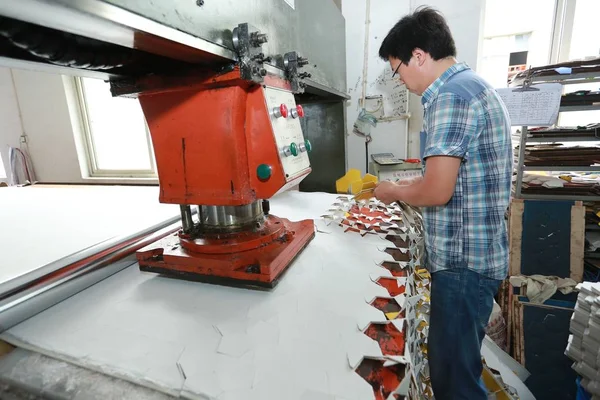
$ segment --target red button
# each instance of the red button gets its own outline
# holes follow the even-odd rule
[[[303,108],[301,105],[297,105],[296,110],[297,108],[297,112],[299,117],[303,117],[305,116]]]
[[[285,118],[289,117],[288,116],[288,109],[286,105],[285,104],[281,104],[280,107],[280,114]]]

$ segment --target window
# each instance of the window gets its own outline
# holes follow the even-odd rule
[[[481,50],[481,60],[478,72],[492,85],[498,88],[507,87],[509,77],[531,66],[547,65],[550,59],[552,35],[556,8],[555,1],[523,0],[486,0],[485,19],[483,30],[483,44]]]
[[[589,58],[595,58],[600,56],[600,36],[597,32],[596,18],[600,13],[600,2],[597,0],[578,0],[575,4],[575,9],[572,26],[572,37],[568,51],[568,59],[573,60]],[[560,126],[582,126],[587,124],[600,122],[600,111],[583,111],[577,112],[560,113]],[[600,90],[600,83],[599,82],[565,86],[564,92],[567,93],[583,90],[587,90],[596,91]]]
[[[76,78],[76,83],[83,125],[84,141],[90,177],[135,178],[156,178],[156,169],[149,131],[140,105],[137,99],[111,97],[109,83],[97,79],[83,78]]]

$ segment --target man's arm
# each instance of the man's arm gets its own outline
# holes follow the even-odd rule
[[[417,183],[423,179],[422,175],[417,177],[409,178],[398,180],[396,183],[401,186],[406,186],[411,185]]]
[[[426,207],[431,206],[441,206],[447,204],[454,192],[461,163],[469,159],[468,150],[473,139],[477,136],[479,121],[478,108],[471,105],[471,103],[455,93],[448,92],[439,94],[427,110],[426,117],[428,121],[427,139],[422,157],[426,160],[426,171],[423,180],[412,185],[403,187],[393,184],[381,183],[375,192],[377,198],[387,203],[400,200],[414,206]]]
[[[374,193],[377,198],[382,201],[389,204],[395,201],[403,201],[410,205],[420,207],[440,206],[448,203],[454,192],[460,166],[462,159],[457,157],[445,156],[432,156],[427,159],[427,167],[424,177],[413,184],[405,186],[389,182],[383,182],[379,184]]]

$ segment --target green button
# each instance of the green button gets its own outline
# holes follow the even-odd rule
[[[312,150],[312,146],[311,142],[307,139],[305,141],[305,147],[307,152],[311,152]]]
[[[296,144],[297,143],[292,142],[290,145],[290,151],[293,156],[298,156],[298,148]]]
[[[260,164],[257,168],[257,174],[258,178],[262,181],[266,181],[267,180],[271,177],[272,173],[272,169],[270,165],[264,164]]]

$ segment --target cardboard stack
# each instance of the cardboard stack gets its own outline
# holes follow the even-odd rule
[[[578,285],[579,294],[573,315],[571,320],[570,329],[571,334],[569,338],[565,354],[574,361],[572,368],[582,377],[581,384],[589,393],[593,395],[593,400],[600,400],[600,283],[585,282]]]

